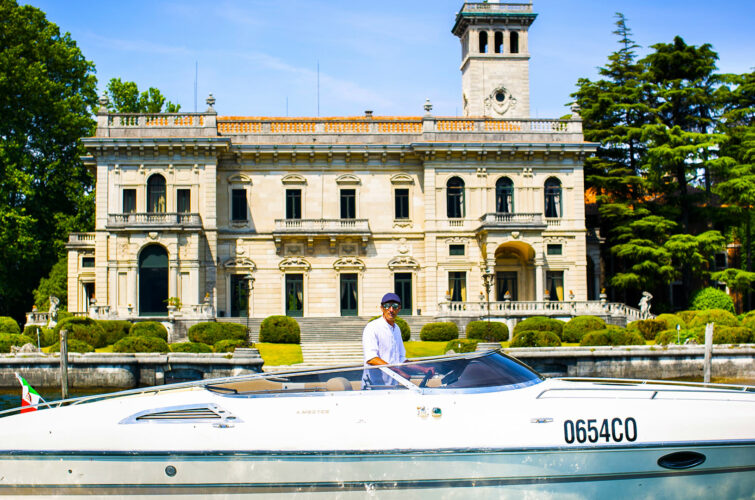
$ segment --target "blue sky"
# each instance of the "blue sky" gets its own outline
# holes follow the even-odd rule
[[[291,0],[287,1],[235,0],[200,1],[156,0],[109,1],[75,0],[26,0],[47,13],[48,19],[72,34],[87,59],[95,63],[101,91],[112,76],[137,82],[141,90],[154,85],[186,111],[193,111],[195,66],[198,62],[198,110],[205,110],[204,98],[212,91],[217,100],[216,108],[221,115],[252,116],[314,116],[318,115],[317,66],[319,61],[319,116],[354,116],[369,108],[377,115],[420,115],[426,97],[432,101],[437,116],[453,116],[461,113],[460,43],[450,32],[455,14],[464,2],[453,0]],[[748,0],[711,1],[707,0],[534,0],[534,10],[539,16],[530,30],[531,115],[538,117],[558,117],[568,112],[566,105],[579,77],[597,78],[597,69],[618,46],[612,33],[617,10],[626,16],[642,55],[654,43],[669,42],[678,34],[689,44],[711,43],[719,55],[719,71],[742,73],[755,68],[755,2]]]

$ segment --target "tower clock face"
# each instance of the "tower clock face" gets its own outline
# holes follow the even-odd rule
[[[504,116],[506,112],[515,107],[517,100],[502,84],[494,89],[485,100],[485,113],[493,116]]]

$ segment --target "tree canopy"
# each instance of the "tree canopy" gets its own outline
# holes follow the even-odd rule
[[[129,81],[124,82],[119,78],[112,78],[107,85],[107,93],[110,99],[109,109],[111,112],[132,113],[174,113],[180,111],[180,105],[168,101],[157,88],[151,87],[146,91],[140,92],[136,83]]]

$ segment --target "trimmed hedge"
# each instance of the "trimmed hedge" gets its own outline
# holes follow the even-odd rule
[[[36,345],[36,339],[33,339],[26,335],[18,333],[0,333],[0,352],[9,353],[11,349],[11,346],[15,346],[19,347],[29,343]]]
[[[749,328],[737,326],[736,327],[726,326],[714,326],[713,340],[713,344],[732,344],[755,343],[755,334]],[[676,330],[667,330],[659,333],[656,339],[656,344],[663,345],[676,344],[678,339],[678,344],[685,344],[688,339],[692,339],[696,344],[704,344],[705,340],[705,331],[704,327],[699,326],[693,329],[680,329],[678,336]]]
[[[401,332],[402,341],[406,342],[410,340],[411,336],[411,331],[408,323],[404,320],[397,316],[395,320],[396,325],[398,325]],[[369,322],[373,321],[381,317],[380,315],[370,318]]]
[[[95,348],[106,347],[106,342],[105,333],[101,326],[93,319],[86,317],[76,317],[72,316],[61,321],[54,327],[54,343],[58,342],[60,338],[60,331],[64,329],[68,332],[67,336],[68,340],[79,340],[84,342]]]
[[[686,324],[682,317],[676,314],[665,313],[657,316],[655,319],[664,321],[666,325],[666,329],[675,329],[678,324],[682,329],[686,328]]]
[[[639,332],[645,340],[653,340],[660,332],[669,328],[665,320],[657,319],[646,319],[644,320],[639,320],[631,322],[627,325],[627,330],[631,330]]]
[[[116,342],[129,334],[132,324],[130,321],[118,320],[98,320],[97,322],[102,328],[105,334],[105,341],[108,346],[116,343]]]
[[[694,330],[682,328],[678,331],[674,328],[665,330],[658,333],[655,339],[655,343],[658,345],[678,344],[682,345],[686,343],[688,339],[692,339],[693,343],[699,343],[698,332]]]
[[[198,353],[212,353],[213,351],[212,347],[206,344],[197,342],[180,342],[168,345],[171,352]]]
[[[95,352],[95,348],[89,344],[80,340],[74,339],[67,339],[67,349],[69,353],[74,352],[80,353],[84,353]],[[48,352],[52,353],[56,352],[60,352],[60,343],[58,342],[51,346]]]
[[[514,335],[524,331],[549,331],[555,333],[561,340],[564,324],[566,324],[562,321],[542,316],[533,316],[517,323],[514,329]]]
[[[482,340],[488,342],[501,342],[509,340],[509,331],[507,325],[501,322],[495,321],[471,321],[466,328],[466,335],[467,339],[473,339]]]
[[[724,291],[712,287],[708,287],[702,289],[695,293],[690,302],[690,310],[700,310],[719,309],[734,313],[735,310],[733,302],[730,296]]]
[[[741,322],[742,326],[746,327],[755,332],[755,316],[751,315],[746,315],[742,318]]]
[[[194,325],[189,328],[188,337],[190,341],[213,345],[222,340],[237,340],[246,341],[247,337],[247,330],[245,325],[236,323],[207,322],[203,322]]]
[[[144,321],[135,323],[131,326],[129,331],[128,336],[139,337],[152,337],[161,339],[167,344],[168,332],[165,326],[158,322],[154,321]]]
[[[423,326],[420,333],[420,339],[423,341],[448,341],[458,339],[459,335],[459,331],[456,324],[452,322],[431,322],[433,323],[428,323]]]
[[[719,309],[699,310],[692,319],[686,323],[689,328],[694,328],[698,326],[704,326],[708,323],[712,322],[717,326],[740,326],[740,324],[736,317],[730,312]]]
[[[448,342],[445,347],[444,352],[447,353],[452,350],[456,353],[465,353],[474,352],[476,349],[478,344],[477,340],[471,339],[456,339]]]
[[[611,346],[634,345],[646,345],[646,341],[638,331],[634,330],[626,330],[616,327],[610,327],[603,330],[596,331],[586,334],[580,343],[581,346]]]
[[[267,317],[263,320],[260,326],[260,342],[267,343],[299,344],[301,340],[300,328],[295,319],[287,316],[277,315]]]
[[[216,353],[220,353],[235,352],[236,348],[245,346],[246,342],[244,340],[234,339],[227,339],[219,341],[214,344],[213,348]]]
[[[14,318],[6,316],[0,316],[0,333],[19,334],[22,332],[18,324]]]
[[[158,337],[150,336],[137,336],[129,335],[115,343],[113,347],[113,352],[126,353],[165,353],[169,352],[169,347],[166,341]]]
[[[606,324],[604,320],[595,316],[578,316],[573,318],[564,325],[563,324],[562,336],[563,342],[577,343],[581,341],[585,334],[594,331],[601,330],[606,328]]]
[[[40,347],[47,347],[57,342],[57,340],[52,329],[48,329],[37,325],[29,325],[24,328],[23,334],[26,335],[32,339],[35,346],[38,338]]]
[[[512,340],[509,347],[557,347],[561,345],[560,337],[555,333],[551,331],[535,330],[525,330],[517,333]]]

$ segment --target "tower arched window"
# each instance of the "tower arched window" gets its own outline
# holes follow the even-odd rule
[[[458,177],[453,177],[447,181],[447,218],[464,218],[464,183],[462,179]]]
[[[487,53],[488,51],[488,33],[484,31],[480,31],[482,32],[479,32],[479,52],[482,53]]]
[[[503,32],[497,30],[494,34],[494,52],[497,53],[503,53]]]
[[[147,186],[147,212],[152,213],[166,213],[166,182],[164,177],[159,174],[154,174],[148,179]]]
[[[507,177],[501,177],[496,183],[496,212],[501,213],[514,213],[514,188],[512,180]]]
[[[514,31],[515,32],[510,32],[510,38],[509,36],[510,44],[510,53],[514,54],[519,52],[519,33]]]
[[[557,218],[562,217],[562,189],[561,182],[555,178],[548,178],[545,183],[545,202],[544,213],[546,218]]]

